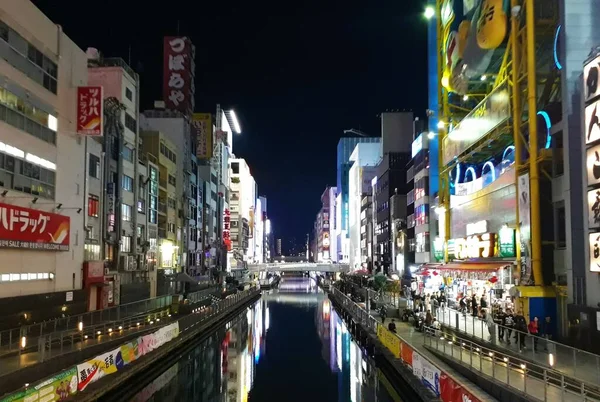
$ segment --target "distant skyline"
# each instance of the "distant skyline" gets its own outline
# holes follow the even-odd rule
[[[344,129],[357,128],[373,136],[379,135],[380,123],[376,115],[387,109],[411,109],[420,114],[427,108],[426,57],[426,23],[422,17],[424,3],[386,0],[376,2],[346,1],[341,9],[339,3],[310,1],[293,3],[269,2],[254,3],[231,1],[224,4],[172,1],[161,7],[151,7],[147,2],[106,0],[95,4],[91,18],[82,16],[80,1],[33,0],[39,8],[84,50],[88,47],[96,47],[107,56],[123,58],[140,74],[142,109],[153,108],[153,101],[162,98],[162,36],[181,34],[190,37],[196,47],[196,112],[214,112],[216,103],[236,110],[244,133],[234,137],[234,154],[248,161],[261,193],[268,197],[268,215],[281,238],[301,238],[312,230],[315,215],[320,207],[320,197],[327,184],[335,183],[336,145]]]

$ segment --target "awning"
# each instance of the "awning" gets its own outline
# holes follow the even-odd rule
[[[513,263],[509,261],[495,261],[491,262],[452,262],[445,264],[423,264],[415,274],[423,274],[427,275],[427,272],[434,270],[457,270],[468,271],[491,272],[496,271],[502,268],[510,267]]]
[[[500,269],[512,266],[512,262],[502,261],[497,261],[493,262],[452,262],[442,265],[436,269],[451,270],[478,271],[496,271]]]

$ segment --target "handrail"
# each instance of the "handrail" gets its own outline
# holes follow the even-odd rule
[[[495,323],[490,327],[486,321],[468,314],[464,314],[453,308],[447,307],[443,308],[439,307],[435,311],[435,318],[446,327],[482,340],[486,342],[490,342],[498,348],[516,353],[520,353],[523,358],[533,361],[537,364],[545,364],[573,378],[583,378],[590,383],[600,383],[600,355],[589,352],[542,337],[508,327]],[[518,348],[514,350],[499,336],[502,332],[507,339],[509,333],[515,337],[512,344],[517,345],[520,334],[527,349]],[[540,351],[543,347],[546,351]]]

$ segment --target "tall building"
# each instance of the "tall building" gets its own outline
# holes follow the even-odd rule
[[[11,327],[60,315],[64,305],[70,315],[87,310],[82,278],[84,251],[84,210],[87,200],[84,195],[85,183],[85,143],[77,134],[77,87],[87,85],[87,59],[85,54],[68,36],[29,1],[10,1],[1,4],[2,20],[0,24],[0,132],[0,211],[3,218],[0,233],[0,325]]]
[[[334,254],[336,254],[336,245],[333,245],[332,238],[332,218],[335,207],[336,187],[326,187],[326,188],[321,196],[321,208],[317,214],[314,226],[315,230],[314,234],[316,241],[316,250],[315,261],[320,262],[336,261]]]
[[[380,143],[381,139],[378,137],[344,137],[339,140],[337,147],[336,178],[337,197],[336,195],[336,215],[334,231],[336,244],[337,256],[336,260],[340,262],[349,262],[349,173],[352,163],[349,159],[357,144],[360,143]]]
[[[231,248],[229,265],[233,268],[243,268],[244,262],[253,263],[255,248],[255,243],[254,234],[255,230],[256,204],[256,183],[245,160],[235,158],[229,160],[230,166],[230,200],[229,207],[230,211],[231,239]]]
[[[281,238],[277,238],[276,243],[276,254],[277,256],[281,256],[282,254],[282,240]]]
[[[101,194],[100,204],[106,217],[102,230],[104,242],[104,261],[109,273],[105,279],[110,285],[104,290],[114,295],[108,305],[114,305],[148,298],[153,291],[150,286],[155,284],[150,277],[154,271],[150,269],[146,255],[149,250],[149,236],[156,241],[157,235],[155,224],[151,230],[147,220],[146,208],[148,167],[139,151],[142,145],[138,127],[139,105],[139,76],[121,58],[105,58],[95,49],[88,48],[88,84],[92,86],[101,86],[103,90],[106,119],[102,141],[104,152],[102,178],[106,188]],[[88,209],[86,216],[94,218],[94,205],[98,195],[88,191]],[[95,246],[93,237],[85,240],[91,247]],[[95,163],[97,155],[91,154],[89,158],[91,163]],[[96,183],[98,179],[92,176],[87,181]],[[103,301],[97,307],[107,307]],[[88,148],[93,148],[88,137]]]
[[[348,205],[350,250],[349,255],[349,260],[350,268],[355,270],[361,268],[364,262],[366,268],[369,261],[362,259],[361,249],[362,207],[362,200],[365,195],[371,194],[372,190],[371,182],[376,173],[377,166],[382,157],[381,150],[381,144],[375,143],[358,143],[355,148],[349,159],[352,165],[349,171],[349,190]]]

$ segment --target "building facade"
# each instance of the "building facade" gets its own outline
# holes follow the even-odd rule
[[[61,27],[53,23],[30,2],[4,2],[0,7],[0,78],[3,83],[0,92],[0,142],[0,204],[3,220],[0,248],[0,307],[3,325],[12,326],[45,319],[61,313],[63,305],[71,314],[87,309],[82,277],[84,257],[84,189],[85,143],[76,133],[77,109],[77,87],[87,85],[87,61],[85,53],[62,31]]]

